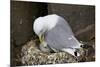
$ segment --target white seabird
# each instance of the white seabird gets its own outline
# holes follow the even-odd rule
[[[37,18],[34,22],[33,29],[34,27],[34,31],[38,36],[39,37],[41,44],[39,45],[43,47],[42,48],[49,46],[52,50],[56,51],[57,50],[67,52],[74,56],[75,56],[74,51],[75,53],[76,49],[79,49],[81,44],[75,37],[67,21],[63,18],[62,17],[55,14],[50,14],[52,15],[49,15],[42,17]]]

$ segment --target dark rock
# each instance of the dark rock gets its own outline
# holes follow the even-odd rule
[[[95,7],[93,6],[88,6],[90,5],[86,6],[88,5],[81,6],[83,5],[73,5],[59,4],[51,3],[53,4],[48,4],[48,13],[51,14],[57,14],[65,18],[68,22],[72,29],[75,34],[75,35],[79,40],[86,41],[92,39],[89,37],[95,37],[95,32],[94,34],[95,30]]]
[[[33,24],[34,20],[39,16],[42,16],[47,14],[47,7],[46,9],[47,5],[45,4],[37,3],[33,2],[35,3],[30,2],[26,2],[16,1],[11,1],[11,38],[15,44],[16,45],[21,45],[31,38],[34,34],[33,28]]]

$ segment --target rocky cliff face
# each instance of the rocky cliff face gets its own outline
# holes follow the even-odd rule
[[[33,23],[36,18],[40,16],[47,15],[47,7],[46,9],[47,5],[46,7],[47,4],[36,3],[28,2],[13,1],[11,3],[11,41],[15,43],[15,45],[21,45],[28,41],[31,37],[35,35],[33,29]],[[43,12],[44,11],[46,12]]]
[[[75,34],[75,35],[79,40],[86,41],[90,40],[95,37],[95,32],[94,34],[95,28],[95,8],[94,6],[90,6],[74,5],[59,4],[49,3],[51,4],[42,3],[28,2],[12,1],[11,4],[11,41],[12,41],[17,45],[23,44],[24,43],[30,38],[35,35],[33,29],[33,25],[34,19],[35,19],[40,16],[43,16],[49,14],[57,14],[65,18],[68,22],[70,25],[72,29]]]
[[[95,7],[93,6],[86,5],[88,6],[84,5],[85,6],[79,5],[69,5],[61,4],[57,4],[53,3],[55,4],[48,4],[48,14],[57,14],[65,18],[66,20],[67,21],[68,21],[72,29],[75,34],[75,35],[78,39],[83,41],[87,41],[93,38],[94,36],[95,38],[95,32],[94,34],[95,28]]]

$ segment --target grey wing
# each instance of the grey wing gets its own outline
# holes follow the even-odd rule
[[[67,25],[63,23],[59,24],[59,22],[54,28],[45,33],[45,40],[48,44],[50,47],[57,49],[70,48],[79,48],[79,43],[75,37],[74,36],[69,26],[65,26]],[[63,26],[63,24],[64,24],[64,25]]]

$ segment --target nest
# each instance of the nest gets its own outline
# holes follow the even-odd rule
[[[46,53],[41,51],[42,50],[38,50],[40,49],[36,46],[38,46],[37,42],[38,44],[38,40],[35,40],[33,39],[29,41],[21,47],[13,47],[13,51],[14,53],[12,57],[12,62],[13,66],[16,66],[21,65],[19,66],[24,65],[39,65],[50,64],[54,64],[69,63],[73,63],[84,62],[95,61],[95,53],[94,42],[82,42],[88,46],[84,46],[83,49],[82,55],[77,58],[79,59],[77,59],[73,56],[65,52],[50,53]]]

